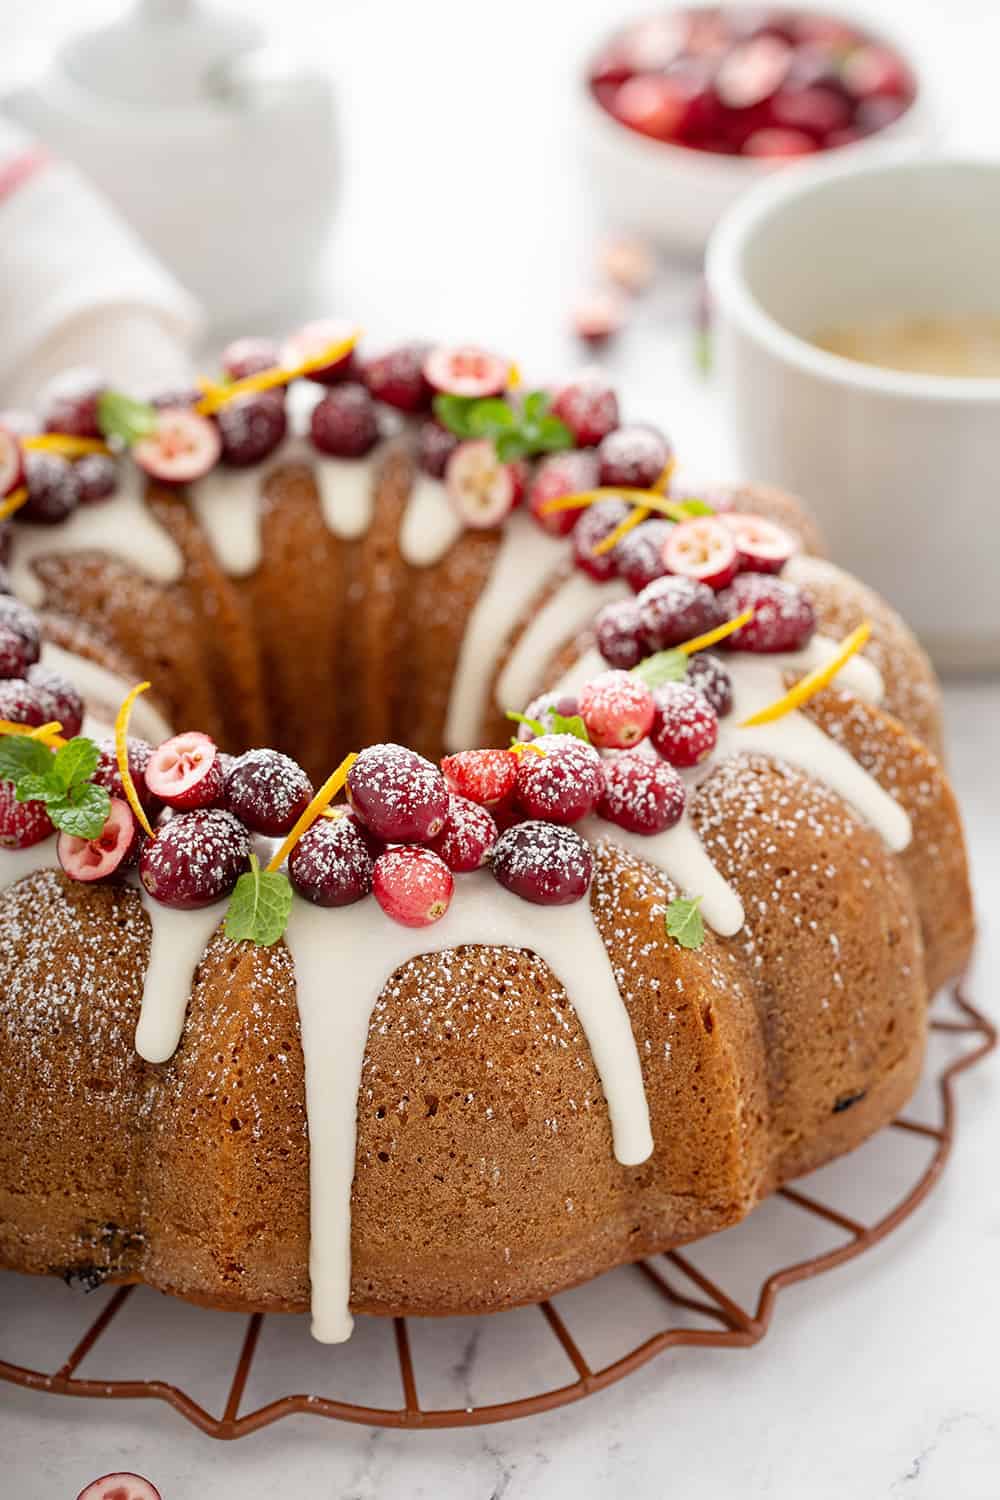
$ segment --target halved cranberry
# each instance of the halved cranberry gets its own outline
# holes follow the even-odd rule
[[[279,347],[275,341],[266,337],[244,336],[233,341],[224,348],[220,361],[223,372],[231,380],[236,381],[275,367],[281,363],[281,355]]]
[[[351,336],[353,329],[351,325],[335,320],[318,320],[306,324],[286,341],[282,350],[281,364],[292,368],[322,354],[328,348]],[[324,385],[334,385],[343,380],[357,378],[358,371],[356,353],[352,349],[331,363],[309,372],[309,379]]]
[[[425,377],[423,367],[430,346],[420,343],[400,346],[366,362],[363,368],[362,377],[371,394],[375,399],[407,413],[413,413],[427,409],[431,403],[433,391]]]
[[[778,524],[756,514],[731,511],[723,513],[718,518],[730,533],[738,551],[740,571],[763,573],[779,573],[785,564],[799,550],[796,540]]]
[[[27,680],[40,696],[47,722],[59,722],[62,726],[62,735],[66,738],[72,738],[80,733],[83,724],[84,706],[82,696],[71,681],[63,675],[39,663],[35,663],[29,667],[25,675]]]
[[[619,406],[615,390],[600,371],[589,370],[558,390],[552,401],[551,412],[568,426],[579,447],[595,446],[619,425]]]
[[[174,407],[161,410],[156,432],[136,443],[131,450],[135,463],[153,479],[166,484],[186,484],[204,477],[219,461],[222,451],[222,441],[217,424],[189,408]]]
[[[147,891],[163,904],[176,909],[197,909],[221,900],[232,892],[240,875],[248,866],[251,849],[249,836],[241,823],[229,812],[217,807],[176,813],[158,829],[156,838],[145,842],[140,859],[140,880]]]
[[[549,455],[539,463],[528,492],[528,505],[535,519],[544,530],[555,536],[567,536],[575,527],[583,514],[582,510],[574,509],[546,512],[545,507],[549,502],[563,497],[588,491],[596,487],[599,479],[598,460],[592,450],[571,450]]]
[[[42,418],[45,431],[70,435],[83,438],[97,439],[102,436],[98,415],[98,402],[108,383],[96,370],[81,367],[65,371],[48,384],[41,397]]]
[[[674,526],[664,545],[663,554],[666,567],[673,574],[695,579],[717,590],[725,587],[736,574],[739,564],[737,549],[733,536],[720,520],[713,517],[700,516],[688,519]]]
[[[127,802],[113,797],[108,818],[100,835],[90,840],[60,833],[57,843],[57,852],[60,863],[66,874],[75,881],[92,882],[105,880],[131,866],[138,857],[143,841],[143,833]]]
[[[511,467],[498,459],[494,445],[489,439],[462,441],[448,460],[445,471],[445,485],[452,504],[467,527],[478,529],[498,527],[514,507],[516,496],[516,482]]]
[[[152,1483],[138,1474],[126,1472],[119,1472],[105,1475],[91,1482],[80,1493],[76,1500],[161,1500],[160,1493]]]
[[[21,849],[33,846],[49,837],[54,831],[44,803],[40,801],[17,802],[13,782],[0,781],[0,849]]]
[[[22,484],[24,479],[24,467],[22,450],[17,435],[4,425],[0,425],[0,498],[5,497]]]
[[[200,732],[192,731],[172,737],[154,751],[146,767],[145,776],[148,789],[168,806],[180,810],[189,810],[208,807],[221,802],[223,794],[223,776],[216,745],[210,737]]]
[[[28,490],[28,500],[18,513],[22,519],[43,525],[54,525],[65,521],[80,502],[81,490],[75,467],[67,458],[54,452],[30,451],[24,457],[25,480]]]
[[[510,373],[509,362],[477,346],[468,345],[459,347],[439,346],[431,350],[424,361],[423,373],[430,386],[439,392],[472,398],[482,398],[499,394],[506,388]]]

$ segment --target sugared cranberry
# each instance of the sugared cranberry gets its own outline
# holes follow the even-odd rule
[[[224,800],[226,807],[253,832],[277,838],[287,835],[312,799],[313,787],[302,768],[290,757],[272,749],[254,749],[238,757],[224,776]]]
[[[611,670],[601,674],[586,684],[580,693],[579,708],[592,743],[601,749],[630,749],[644,739],[651,728],[655,711],[652,693],[638,678],[623,670]]]
[[[544,530],[555,536],[566,536],[575,528],[583,512],[579,508],[546,512],[545,507],[549,502],[568,496],[586,492],[596,487],[599,481],[598,460],[592,450],[571,450],[549,455],[539,463],[529,490],[528,505],[535,519]]]
[[[197,731],[190,731],[168,739],[154,751],[145,769],[146,783],[152,793],[168,806],[184,811],[209,807],[221,803],[223,795],[223,778],[216,745],[210,737]]]
[[[660,479],[671,457],[671,449],[663,435],[650,426],[633,425],[616,429],[603,439],[598,449],[601,485],[647,489],[653,487]]]
[[[154,818],[160,807],[160,801],[151,791],[146,783],[145,772],[153,753],[153,747],[145,740],[130,736],[127,741],[128,767],[137,796],[146,813]],[[124,789],[118,765],[115,743],[112,737],[98,741],[99,759],[92,780],[98,785],[105,787],[113,797],[124,797]]]
[[[637,601],[627,599],[605,605],[596,617],[594,626],[597,645],[605,661],[612,667],[629,670],[651,653],[643,631]]]
[[[376,410],[371,395],[363,385],[349,381],[332,389],[314,406],[310,420],[310,432],[313,443],[322,452],[339,458],[358,458],[369,452],[378,440],[379,433]]]
[[[697,765],[711,753],[717,743],[718,733],[718,717],[706,697],[685,682],[670,682],[655,691],[656,711],[650,737],[658,753],[673,766],[686,768]]]
[[[249,836],[239,821],[228,811],[216,807],[175,814],[161,826],[155,839],[146,841],[140,860],[140,878],[145,889],[165,906],[181,909],[195,909],[210,905],[230,895],[239,877],[248,866],[251,849]]]
[[[17,802],[14,783],[0,780],[0,849],[21,849],[30,847],[49,837],[54,831],[44,803],[37,801]]]
[[[595,549],[632,513],[627,502],[616,496],[607,496],[586,509],[573,533],[573,557],[576,566],[597,581],[606,581],[615,576],[616,570],[615,548],[602,552]]]
[[[719,519],[709,516],[701,516],[685,520],[674,526],[664,545],[664,562],[671,573],[700,581],[717,590],[722,588],[732,580],[738,570],[739,558],[733,535]]]
[[[467,750],[444,758],[441,764],[446,782],[451,791],[482,806],[494,807],[505,801],[513,791],[517,776],[517,758],[507,750],[497,749]]]
[[[686,796],[684,784],[673,766],[643,754],[628,754],[616,757],[605,766],[605,789],[598,804],[598,814],[614,824],[636,834],[651,836],[665,831],[676,825],[684,811]]]
[[[630,308],[626,299],[613,288],[598,287],[580,292],[573,302],[571,313],[571,326],[575,335],[589,345],[601,347],[621,331],[629,315]]]
[[[510,828],[502,834],[494,851],[492,866],[495,878],[505,888],[526,901],[545,906],[567,905],[583,898],[589,890],[593,874],[593,855],[589,845],[572,829],[548,822],[528,821]]]
[[[62,868],[69,877],[79,882],[94,882],[106,880],[130,867],[138,858],[143,842],[143,833],[127,802],[113,797],[108,818],[100,835],[90,840],[60,832],[57,844],[57,854]]]
[[[335,819],[319,818],[292,849],[288,863],[288,874],[294,889],[305,899],[322,907],[340,907],[355,903],[371,893],[374,860],[361,832],[361,827],[352,816]]]
[[[524,712],[524,718],[542,726],[542,733],[557,733],[555,715],[570,719],[579,713],[579,700],[575,695],[567,694],[556,695],[549,693],[540,695],[530,702]],[[529,742],[539,737],[529,723],[519,722],[517,737],[520,742]]]
[[[285,341],[281,354],[281,364],[292,368],[322,355],[327,349],[351,336],[353,330],[349,324],[328,319],[309,322]],[[309,379],[324,385],[334,385],[344,380],[354,380],[358,378],[356,350],[352,349],[332,362],[309,372]]]
[[[205,476],[219,461],[222,451],[222,440],[218,424],[187,407],[171,407],[161,410],[156,431],[132,446],[132,458],[150,478],[165,484],[188,484]]]
[[[74,465],[66,458],[56,453],[41,451],[29,451],[24,458],[25,474],[29,499],[18,513],[21,518],[39,524],[52,525],[64,522],[76,508],[81,498],[81,489]]]
[[[748,608],[754,608],[754,617],[719,644],[724,649],[765,653],[797,651],[809,642],[816,628],[815,610],[809,597],[798,588],[778,577],[743,572],[719,597],[726,619],[733,618]]]
[[[347,794],[353,810],[377,836],[389,842],[415,843],[433,839],[443,828],[449,809],[449,791],[443,775],[438,768],[415,752],[397,744],[385,743],[365,748],[351,767],[347,782]]]
[[[39,659],[41,646],[41,637],[38,619],[34,612],[26,605],[11,595],[0,595],[0,625],[12,631],[20,637],[27,647],[29,664]]]
[[[75,472],[79,487],[81,504],[93,504],[98,503],[112,496],[118,488],[118,466],[114,459],[105,454],[93,453],[80,458],[75,465]]]
[[[47,385],[41,399],[42,418],[44,430],[84,438],[96,439],[102,436],[98,415],[98,403],[107,383],[97,371],[87,368],[69,369]]]
[[[562,420],[571,431],[578,445],[582,447],[596,446],[619,424],[618,400],[614,389],[600,371],[584,371],[580,376],[557,391],[551,406],[552,414]]]
[[[429,849],[410,845],[387,849],[375,862],[373,877],[373,892],[377,901],[389,917],[405,926],[417,928],[431,925],[441,919],[448,910],[454,890],[454,881],[451,871],[440,856]]]
[[[160,1492],[151,1482],[140,1475],[130,1472],[118,1472],[104,1475],[88,1484],[76,1500],[161,1500]]]
[[[0,500],[22,485],[24,475],[23,453],[17,434],[0,422]]]
[[[406,344],[366,362],[361,376],[373,398],[408,413],[428,410],[434,392],[425,377],[423,365],[429,351],[427,344]]]
[[[281,363],[280,349],[275,341],[265,337],[245,336],[230,342],[223,351],[220,362],[224,374],[232,381],[241,380],[277,366]]]
[[[428,418],[420,424],[417,440],[418,462],[423,471],[437,478],[443,478],[448,461],[458,445],[459,440],[456,435],[435,420]]]
[[[686,681],[704,696],[712,706],[719,718],[726,717],[733,709],[733,685],[730,676],[718,657],[709,652],[696,652],[688,658]]]
[[[753,157],[776,158],[796,158],[814,153],[817,149],[816,141],[811,136],[800,130],[773,127],[755,131],[748,136],[741,147],[742,154]]]
[[[497,824],[486,808],[468,799],[453,794],[450,799],[448,816],[444,828],[431,842],[430,846],[454,873],[467,873],[478,869],[488,861],[498,837]]]
[[[653,582],[637,596],[642,630],[652,652],[673,647],[712,629],[729,617],[719,595],[705,584],[693,579],[670,575]]]
[[[73,683],[64,675],[37,662],[27,669],[26,679],[41,697],[47,722],[59,722],[62,726],[62,735],[66,738],[71,738],[79,734],[82,728],[84,711],[84,703],[81,695]]]
[[[568,824],[578,821],[592,811],[602,789],[604,780],[601,758],[592,746],[571,735],[552,734],[542,736],[531,742],[536,749],[526,751],[519,756],[516,792],[520,805],[530,817]]]
[[[510,372],[509,362],[476,345],[455,346],[438,346],[430,350],[424,361],[423,372],[428,384],[436,391],[468,398],[479,399],[500,394],[506,387]]]
[[[33,655],[26,641],[16,632],[4,625],[0,625],[0,679],[24,678],[37,652]]]
[[[466,526],[475,529],[490,529],[501,524],[514,507],[517,496],[517,481],[512,465],[500,462],[493,442],[487,438],[460,442],[448,460],[445,472],[445,485],[452,504]]]
[[[667,572],[663,549],[666,542],[674,528],[672,523],[664,519],[650,519],[640,524],[622,538],[615,548],[615,561],[618,575],[626,581],[635,593],[639,593],[650,583]]]
[[[0,720],[37,727],[52,721],[47,712],[47,703],[43,695],[25,679],[15,678],[0,682]]]
[[[287,417],[285,403],[281,392],[272,390],[238,397],[222,406],[216,415],[222,446],[222,460],[227,466],[242,468],[261,462],[277,449],[287,433]]]
[[[731,533],[738,552],[740,570],[763,573],[778,573],[798,549],[795,539],[778,524],[755,514],[731,511],[721,514],[719,519]]]

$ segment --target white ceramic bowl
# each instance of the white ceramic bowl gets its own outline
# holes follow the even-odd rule
[[[868,161],[845,159],[791,169],[745,198],[727,215],[710,242],[707,266],[715,323],[715,350],[744,473],[798,492],[818,515],[837,560],[873,584],[903,612],[943,669],[1000,670],[1000,379],[965,379],[890,371],[824,352],[809,341],[819,329],[916,315],[1000,317],[1000,160],[911,158]]]
[[[585,162],[599,192],[606,215],[617,227],[644,235],[669,250],[690,254],[700,253],[721,215],[749,188],[790,167],[787,160],[722,155],[651,139],[619,122],[594,99],[588,80],[596,49],[592,49],[582,68],[580,111]],[[931,132],[932,112],[927,101],[922,71],[915,65],[907,47],[879,26],[877,36],[909,63],[919,85],[914,103],[893,124],[862,140],[821,155],[853,162],[867,160],[888,146],[927,141]],[[874,32],[869,22],[844,11],[834,4],[829,9],[862,32]]]

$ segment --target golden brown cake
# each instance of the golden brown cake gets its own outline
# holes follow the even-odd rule
[[[578,825],[593,865],[587,893],[570,905],[532,904],[486,868],[456,875],[454,900],[431,926],[401,927],[372,896],[335,910],[295,894],[284,934],[269,944],[225,936],[219,902],[174,911],[156,901],[145,873],[149,850],[184,813],[179,804],[142,847],[141,882],[64,874],[50,838],[0,853],[0,1265],[28,1272],[142,1283],[218,1308],[312,1311],[319,1338],[346,1337],[349,1311],[446,1314],[496,1310],[550,1295],[606,1269],[734,1224],[779,1185],[852,1149],[896,1115],[920,1076],[929,998],[966,964],[973,932],[960,816],[941,764],[938,690],[920,647],[885,603],[820,557],[822,539],[793,498],[756,485],[712,497],[712,509],[764,518],[799,545],[780,577],[814,608],[816,633],[802,649],[720,651],[735,699],[711,753],[682,769],[684,820],[645,838],[592,808]],[[419,469],[410,426],[355,460],[290,439],[256,468],[216,469],[191,490],[149,482],[126,457],[116,496],[74,509],[58,527],[14,519],[9,562],[14,590],[42,613],[48,664],[76,677],[98,738],[133,681],[150,679],[156,706],[132,725],[156,742],[191,724],[232,755],[263,744],[294,757],[317,785],[347,752],[397,741],[428,757],[508,741],[506,713],[543,693],[580,700],[608,666],[595,646],[594,616],[634,597],[621,576],[592,577],[578,538],[547,535],[524,508],[501,519],[463,507],[462,478]],[[827,686],[772,720],[746,725],[867,621],[871,636]],[[685,945],[670,918],[701,900],[701,940]],[[517,810],[492,808],[507,840],[532,812],[522,790]],[[376,866],[394,840],[366,824]],[[385,399],[385,370],[364,370],[369,392]],[[359,781],[351,815],[366,823]],[[618,755],[605,739],[602,777]]]

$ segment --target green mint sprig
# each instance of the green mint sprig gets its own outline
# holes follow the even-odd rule
[[[505,715],[508,720],[526,726],[537,738],[546,734],[547,730],[540,720],[532,718],[516,711],[508,710]],[[512,740],[512,744],[520,743],[516,737]]]
[[[583,719],[580,715],[564,716],[553,705],[544,711],[550,722],[550,727],[540,720],[512,710],[506,712],[506,716],[509,720],[527,726],[536,738],[549,734],[559,734],[572,736],[590,744],[590,737]],[[519,741],[515,739],[511,742],[516,745]]]
[[[487,438],[493,441],[499,461],[507,463],[520,458],[573,448],[574,440],[570,429],[549,411],[550,397],[545,391],[534,391],[526,394],[517,406],[504,397],[473,398],[441,393],[434,400],[434,413],[440,423],[462,440]]]
[[[293,894],[289,879],[284,873],[262,870],[257,855],[251,854],[249,871],[240,876],[232,895],[225,920],[224,929],[226,937],[233,941],[247,940],[268,948],[278,942],[285,932],[291,909]]]
[[[689,659],[685,653],[677,649],[669,649],[654,654],[646,658],[630,670],[636,676],[652,691],[670,682],[682,681],[687,673]]]
[[[54,827],[61,832],[83,839],[100,837],[110,814],[110,796],[106,789],[90,782],[99,760],[98,746],[87,737],[76,737],[54,753],[44,744],[27,736],[8,736],[0,737],[0,780],[12,782],[17,802],[39,801],[43,803]]]
[[[136,400],[120,392],[105,390],[98,400],[98,423],[105,438],[115,441],[127,448],[156,431],[159,418],[156,408],[147,403]]]
[[[704,921],[700,909],[701,896],[694,898],[678,898],[670,902],[666,910],[665,924],[667,936],[686,949],[696,950],[701,948],[705,939]]]

